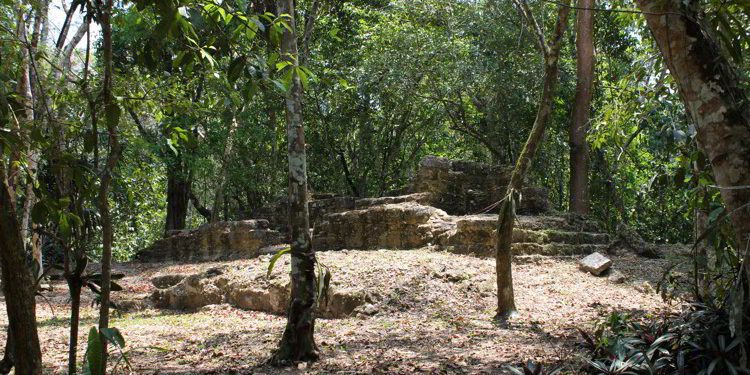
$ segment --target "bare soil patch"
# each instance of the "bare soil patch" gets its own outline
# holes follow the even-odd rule
[[[237,308],[227,304],[208,305],[190,312],[155,309],[148,301],[155,288],[149,280],[157,274],[192,274],[223,266],[230,274],[250,280],[265,272],[269,257],[218,263],[182,264],[119,264],[114,269],[127,275],[122,281],[124,290],[114,297],[131,310],[114,319],[112,324],[122,330],[130,350],[129,357],[138,374],[174,374],[381,373],[490,374],[505,373],[504,366],[532,360],[545,363],[568,363],[572,368],[576,366],[577,327],[588,328],[596,320],[615,310],[643,314],[652,314],[677,308],[664,302],[654,289],[664,270],[680,256],[668,255],[662,259],[647,259],[626,255],[613,257],[614,267],[628,278],[623,284],[614,284],[605,277],[595,277],[578,270],[577,257],[516,257],[513,269],[519,315],[507,329],[492,323],[495,304],[494,260],[423,249],[416,250],[336,251],[319,253],[319,258],[333,273],[332,290],[368,293],[367,309],[358,309],[344,319],[318,319],[316,332],[322,358],[318,363],[281,370],[264,366],[265,361],[280,339],[285,321],[283,316]],[[68,335],[68,296],[64,282],[56,281],[45,299],[38,298],[38,314],[45,364],[50,373],[64,373]],[[85,348],[85,332],[95,324],[96,310],[90,306],[91,296],[85,294],[80,347]],[[289,261],[281,258],[271,279],[283,280]],[[7,318],[3,310],[0,314],[0,341],[4,343]]]

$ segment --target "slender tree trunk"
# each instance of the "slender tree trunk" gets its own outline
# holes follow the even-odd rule
[[[750,104],[747,93],[740,87],[737,72],[721,50],[719,45],[701,23],[700,1],[669,0],[661,1],[637,0],[638,6],[644,13],[648,25],[673,77],[686,108],[696,126],[698,143],[701,150],[709,159],[714,176],[734,229],[737,246],[746,260],[750,254]],[[750,280],[750,262],[744,262],[745,274]]]
[[[546,126],[551,116],[554,93],[557,82],[559,56],[562,38],[567,24],[570,0],[564,0],[558,10],[558,16],[552,40],[547,44],[543,32],[536,22],[527,5],[525,0],[513,0],[533,25],[539,39],[539,44],[544,56],[545,69],[543,90],[537,114],[531,131],[524,147],[517,160],[508,185],[505,199],[500,207],[497,234],[496,257],[496,267],[498,295],[496,320],[504,321],[516,313],[513,288],[511,264],[512,251],[511,247],[514,224],[515,209],[518,207],[520,194],[525,176],[543,137]]]
[[[285,97],[287,129],[289,178],[288,196],[289,204],[289,226],[291,234],[291,275],[292,283],[291,298],[288,309],[288,321],[279,348],[274,354],[271,362],[278,365],[304,361],[314,361],[319,357],[314,338],[316,292],[315,279],[315,267],[316,259],[310,236],[307,190],[307,173],[304,131],[302,119],[302,88],[299,76],[294,71],[292,87]],[[278,0],[277,5],[279,14],[289,15],[288,23],[292,31],[285,30],[282,38],[281,51],[287,61],[293,62],[288,69],[297,68],[297,46],[294,17],[294,0]]]
[[[68,375],[74,375],[77,373],[77,352],[79,332],[80,312],[80,301],[82,285],[80,274],[76,274],[68,278],[68,284],[71,301],[71,310],[69,336],[68,367]]]
[[[231,115],[231,119],[228,125],[228,132],[224,149],[221,162],[222,162],[217,188],[214,199],[210,222],[215,222],[219,220],[219,209],[224,201],[224,191],[229,169],[229,162],[233,149],[233,139],[238,126],[237,120],[234,111]]]
[[[593,93],[594,55],[593,32],[593,7],[596,0],[578,0],[576,37],[577,81],[575,100],[569,134],[570,157],[569,212],[588,214],[589,209],[588,169],[589,159],[589,153],[586,135],[589,126]]]
[[[30,40],[27,36],[22,13],[19,19],[18,32],[19,38],[25,42],[21,56],[21,69],[17,85],[17,91],[21,99],[21,107],[17,117],[21,120],[19,125],[20,131],[27,138],[32,131],[33,121],[36,117],[34,113],[34,102],[33,87],[31,79],[33,70],[32,69],[31,51],[35,51],[38,44],[41,25],[41,18],[40,13],[36,12],[33,30]],[[24,241],[25,248],[30,249],[35,263],[33,275],[36,279],[41,276],[43,270],[41,250],[38,235],[31,232],[31,210],[35,201],[35,197],[33,189],[38,160],[38,152],[29,144],[25,151],[27,156],[26,169],[29,173],[24,186],[24,203],[21,213],[21,236]],[[20,176],[16,176],[13,180],[21,181]],[[13,187],[20,190],[20,186]]]
[[[107,349],[107,339],[101,332],[109,327],[109,319],[111,280],[111,270],[113,235],[113,227],[108,198],[110,186],[114,171],[119,160],[120,148],[117,131],[117,126],[119,121],[120,109],[114,101],[112,90],[113,83],[112,30],[110,21],[113,8],[113,0],[105,0],[101,6],[103,6],[100,19],[102,31],[102,53],[104,70],[102,96],[107,128],[109,152],[100,183],[98,195],[100,213],[102,224],[101,290],[99,323],[99,328],[102,345],[102,362],[105,370],[108,356]]]
[[[700,176],[705,168],[705,164],[701,158],[693,163],[693,172],[696,177],[697,175],[695,188],[697,196],[694,211],[694,234],[696,241],[695,246],[694,263],[695,267],[694,272],[694,282],[696,289],[694,293],[697,300],[703,301],[705,297],[710,296],[709,291],[711,274],[709,276],[709,243],[707,239],[700,239],[708,228],[709,207],[707,187],[700,184]]]

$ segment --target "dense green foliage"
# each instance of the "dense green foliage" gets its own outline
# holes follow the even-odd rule
[[[541,82],[542,64],[531,35],[508,2],[415,1],[411,2],[323,2],[303,59],[308,75],[304,115],[308,130],[310,184],[313,191],[375,197],[404,187],[418,160],[429,154],[511,165],[531,126]],[[116,28],[120,95],[138,99],[122,101],[135,112],[135,117],[122,117],[129,122],[126,173],[134,181],[121,182],[120,239],[117,253],[124,256],[156,237],[162,229],[166,179],[158,171],[177,171],[192,181],[192,190],[201,204],[229,219],[248,218],[256,208],[285,196],[283,116],[280,97],[284,89],[284,67],[277,64],[278,55],[268,41],[239,31],[241,23],[234,18],[221,27],[204,25],[208,11],[184,13],[199,39],[177,36],[160,42],[159,15],[131,8],[121,9]],[[592,206],[594,214],[613,229],[620,220],[634,225],[646,238],[654,241],[689,242],[692,236],[689,182],[679,181],[694,149],[693,133],[660,58],[638,16],[629,13],[601,12],[596,17],[597,59],[594,118],[589,136],[592,147]],[[547,187],[556,209],[566,210],[568,169],[566,136],[575,85],[575,52],[571,37],[564,47],[561,77],[552,125],[535,163],[531,182]],[[236,113],[238,123],[233,152],[227,160],[223,159],[230,113]],[[228,170],[223,207],[212,207],[221,170]],[[551,23],[553,6],[538,4],[536,9]],[[191,206],[188,223],[198,225],[205,219]],[[312,10],[310,1],[299,4],[303,20]],[[238,39],[223,43],[221,36],[230,33]],[[137,192],[128,192],[128,186],[138,186]],[[141,123],[137,128],[131,121],[137,117]],[[270,22],[260,17],[258,25]]]
[[[263,207],[287,196],[287,117],[284,104],[296,76],[302,81],[306,146],[309,184],[311,192],[373,198],[403,192],[420,160],[428,154],[505,165],[515,165],[536,117],[545,69],[530,17],[521,17],[514,2],[487,0],[302,0],[296,3],[299,57],[279,53],[281,37],[291,28],[289,15],[279,14],[273,1],[137,0],[115,4],[113,20],[114,75],[108,73],[109,38],[98,38],[79,24],[108,28],[110,2],[72,2],[65,11],[78,22],[57,42],[43,20],[49,2],[1,0],[0,5],[0,148],[4,187],[21,224],[16,248],[34,250],[40,235],[47,265],[62,267],[73,299],[79,301],[81,288],[88,286],[107,309],[109,272],[86,273],[93,259],[109,267],[106,233],[109,204],[114,226],[114,258],[123,261],[171,231],[196,227],[208,221],[250,219]],[[741,256],[705,154],[699,152],[695,125],[687,114],[678,88],[641,15],[630,1],[599,1],[595,19],[596,60],[593,115],[586,138],[590,146],[591,214],[614,233],[622,223],[632,226],[649,241],[694,243],[693,273],[687,287],[666,285],[674,290],[688,290],[700,305],[656,324],[624,319],[618,314],[586,337],[590,345],[589,371],[620,374],[625,367],[651,373],[718,368],[732,373],[745,354],[745,289],[740,276]],[[552,116],[542,145],[533,162],[527,184],[547,187],[554,210],[568,211],[569,129],[577,81],[575,32],[568,32],[563,40]],[[702,0],[701,30],[714,39],[737,70],[740,89],[749,90],[750,8],[746,1]],[[108,342],[122,350],[122,336],[105,326],[89,335],[91,373],[101,373],[98,351]],[[545,31],[555,24],[557,3],[544,0],[528,4]],[[71,312],[71,335],[77,335],[77,305]],[[75,338],[71,366],[75,368]]]

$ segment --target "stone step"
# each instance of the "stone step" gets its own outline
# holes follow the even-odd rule
[[[451,216],[440,210],[411,200],[403,202],[379,204],[365,208],[327,215],[315,228],[312,241],[317,250],[363,249],[412,249],[432,245],[467,254],[494,254],[497,223],[497,215],[479,215]],[[609,242],[608,234],[596,232],[597,226],[594,221],[570,215],[521,216],[512,237],[519,254],[584,254],[589,252],[591,245],[603,245]]]
[[[513,235],[513,242],[527,242],[541,244],[548,244],[555,243],[576,245],[583,244],[609,244],[609,236],[605,233],[569,231],[553,229],[532,230],[522,229],[515,229]]]
[[[597,251],[602,252],[606,252],[607,245],[593,244],[571,244],[553,243],[543,244],[524,242],[511,244],[513,255],[518,256],[540,255],[545,256],[558,256],[587,255]],[[494,257],[495,253],[494,247],[490,247],[480,244],[468,244],[464,246],[446,246],[441,248],[446,251],[457,254],[478,256],[479,257]]]
[[[520,229],[537,231],[550,229],[562,231],[577,232],[588,232],[599,233],[604,232],[600,224],[594,220],[575,215],[567,214],[561,214],[557,215],[521,215],[517,216],[516,228]],[[451,219],[456,222],[459,229],[463,226],[468,225],[479,227],[495,228],[497,225],[498,215],[492,214],[482,214],[480,215],[473,215],[455,216]]]

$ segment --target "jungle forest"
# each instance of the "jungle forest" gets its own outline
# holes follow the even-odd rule
[[[750,245],[750,0],[0,0],[0,374],[492,374],[719,375],[750,374]]]

